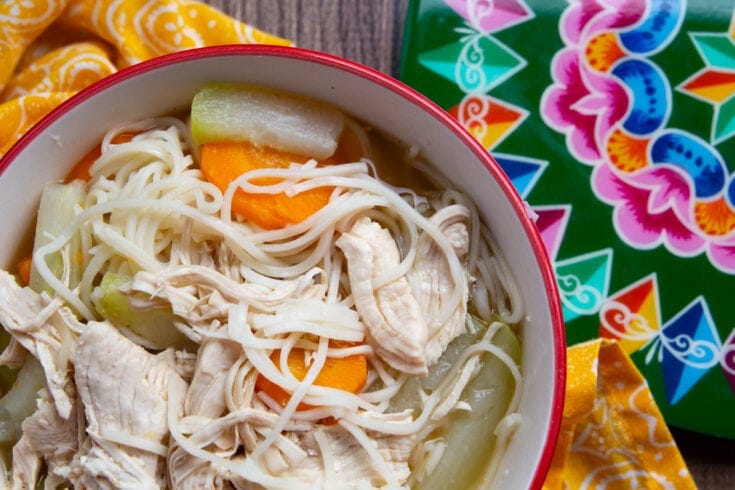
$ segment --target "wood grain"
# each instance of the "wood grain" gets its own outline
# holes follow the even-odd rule
[[[290,40],[300,47],[317,50],[355,60],[389,74],[396,74],[398,70],[403,22],[408,0],[286,0],[282,1],[266,0],[257,1],[209,0],[209,4],[257,28]]]
[[[404,17],[409,0],[207,0],[207,3],[257,28],[291,40],[300,47],[322,51],[357,61],[394,76],[398,74]],[[697,485],[703,489],[735,489],[735,441],[714,438],[679,430],[672,431]]]

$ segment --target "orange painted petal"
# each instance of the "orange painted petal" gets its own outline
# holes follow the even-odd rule
[[[607,144],[607,151],[610,159],[614,166],[624,172],[632,172],[648,165],[647,154],[649,139],[645,138],[636,138],[617,128],[609,138]]]
[[[694,213],[696,222],[701,230],[708,235],[713,236],[722,236],[730,233],[735,227],[735,212],[730,207],[723,197],[716,200],[707,202],[699,202],[695,203]]]
[[[585,52],[585,57],[592,68],[602,72],[607,72],[616,61],[625,55],[625,53],[620,46],[616,34],[611,32],[605,32],[592,38],[587,45]]]

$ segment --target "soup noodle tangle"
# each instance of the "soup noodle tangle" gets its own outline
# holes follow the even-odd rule
[[[3,303],[17,297],[33,306],[23,322],[11,311],[0,312],[0,319],[12,336],[3,360],[27,349],[31,363],[41,362],[42,387],[39,403],[14,448],[6,479],[28,478],[17,459],[29,453],[47,465],[47,482],[188,487],[256,484],[269,488],[368,486],[431,487],[436,467],[466,464],[452,440],[464,424],[483,424],[473,412],[484,395],[497,397],[499,423],[476,436],[490,441],[494,456],[481,455],[481,472],[493,472],[518,421],[517,409],[521,378],[515,355],[501,336],[516,341],[511,328],[524,315],[519,291],[472,202],[413,153],[392,146],[391,165],[409,158],[413,175],[432,180],[434,191],[399,187],[381,179],[391,170],[373,156],[386,141],[348,119],[348,128],[358,136],[365,159],[328,166],[313,161],[250,171],[233,181],[224,193],[202,178],[197,147],[184,119],[164,117],[121,125],[106,133],[81,200],[62,229],[33,251],[33,271],[49,289],[40,295],[5,283]],[[300,223],[268,231],[232,214],[231,202],[236,192],[295,195],[323,186],[334,188],[327,204]],[[365,385],[356,392],[315,382],[327,365],[338,360],[367,359]],[[393,298],[402,294],[400,301],[419,307],[426,331],[415,334],[421,352],[409,360],[410,333],[385,334],[373,329],[371,317],[378,310],[378,322],[400,324],[407,314]],[[42,415],[59,433],[67,453],[44,450],[32,428],[42,425]],[[126,317],[138,312],[156,319],[153,331],[144,331]],[[60,256],[63,274],[55,273],[48,257]],[[282,402],[267,386],[276,386],[286,394]],[[77,278],[70,271],[75,261],[82,265]],[[119,135],[133,133],[131,141],[116,142]],[[296,375],[292,362],[302,363],[303,373]],[[502,384],[493,395],[492,381]]]

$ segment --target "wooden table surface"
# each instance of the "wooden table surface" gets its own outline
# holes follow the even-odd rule
[[[298,46],[330,53],[363,63],[386,73],[397,76],[399,63],[404,17],[409,0],[205,0],[212,6],[255,27],[291,40]],[[688,432],[671,429],[699,489],[735,489],[735,441],[718,439]]]

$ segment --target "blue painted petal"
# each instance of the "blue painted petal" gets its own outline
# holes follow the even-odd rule
[[[727,168],[721,156],[712,146],[690,134],[676,130],[668,130],[659,135],[653,142],[651,146],[651,161],[657,165],[661,164],[672,165],[680,168],[691,177],[697,198],[707,198],[717,195],[724,188],[726,178],[728,174]]]
[[[627,86],[631,101],[631,108],[623,124],[624,128],[633,135],[642,136],[652,133],[665,125],[668,119],[671,108],[671,93],[667,78],[658,67],[646,60],[633,58],[626,60],[615,66],[612,72],[621,82]]]
[[[735,175],[731,175],[726,194],[726,196],[728,203],[731,207],[735,208]]]
[[[508,176],[522,197],[526,197],[535,184],[544,168],[547,166],[548,162],[528,158],[514,155],[502,155],[493,154],[496,160]]]
[[[620,34],[621,43],[630,51],[639,54],[650,54],[664,48],[678,32],[684,16],[685,0],[649,0],[648,15],[642,23],[631,30]]]

